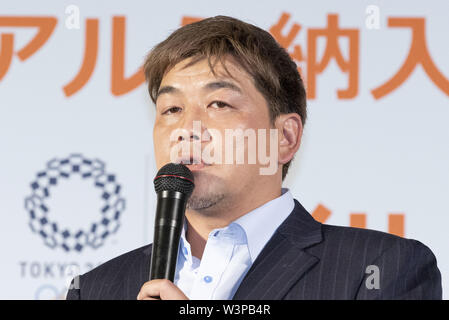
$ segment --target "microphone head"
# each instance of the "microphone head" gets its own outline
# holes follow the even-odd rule
[[[189,197],[194,189],[194,177],[192,173],[189,168],[182,164],[168,163],[161,168],[154,179],[154,185],[156,193],[164,190],[171,191],[177,191],[182,193]]]

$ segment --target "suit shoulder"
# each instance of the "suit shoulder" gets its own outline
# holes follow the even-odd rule
[[[432,254],[432,251],[424,244],[417,240],[404,238],[399,236],[376,230],[342,226],[338,226],[323,224],[322,227],[323,237],[324,241],[328,241],[339,245],[342,251],[348,251],[348,253],[355,252],[362,254],[367,257],[376,257],[387,251],[399,252],[404,253],[408,251],[413,251],[418,250]]]
[[[380,240],[389,242],[389,243],[398,241],[409,240],[392,234],[376,230],[344,226],[330,225],[326,224],[322,224],[323,237],[328,238],[341,238],[345,240],[352,240],[356,238],[360,241],[369,240],[378,241]]]

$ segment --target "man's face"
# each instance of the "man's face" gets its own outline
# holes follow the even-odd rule
[[[272,128],[266,100],[255,87],[252,79],[242,68],[228,59],[226,66],[232,77],[227,74],[219,62],[213,75],[206,58],[184,69],[190,60],[182,61],[165,74],[161,82],[156,103],[156,118],[153,132],[156,163],[158,168],[170,162],[201,161],[196,158],[186,159],[181,156],[177,160],[173,159],[173,149],[175,145],[187,144],[191,151],[190,156],[201,154],[207,147],[214,152],[222,152],[222,162],[212,163],[203,158],[201,163],[188,165],[195,177],[195,188],[188,204],[188,209],[206,212],[225,208],[252,190],[260,187],[261,177],[259,169],[261,165],[248,163],[248,139],[244,138],[245,158],[244,164],[225,164],[226,147],[225,130],[252,129],[257,133],[259,128],[268,131]],[[237,143],[234,143],[234,158],[236,153]],[[271,150],[267,147],[267,153]]]

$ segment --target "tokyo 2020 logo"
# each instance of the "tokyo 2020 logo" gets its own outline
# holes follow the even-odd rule
[[[37,173],[35,178],[30,184],[31,194],[25,198],[24,204],[29,216],[29,226],[34,233],[40,235],[46,245],[51,248],[61,247],[65,252],[74,251],[80,252],[86,247],[97,248],[101,246],[109,235],[116,233],[120,226],[120,217],[125,208],[125,200],[121,195],[121,185],[117,182],[115,174],[106,172],[105,163],[98,159],[88,159],[79,154],[72,154],[65,158],[48,160],[45,169]],[[92,185],[99,190],[100,209],[97,218],[83,228],[70,229],[61,225],[56,218],[59,212],[54,212],[50,215],[50,209],[46,202],[52,197],[52,191],[65,180],[70,181],[76,174],[84,183]]]

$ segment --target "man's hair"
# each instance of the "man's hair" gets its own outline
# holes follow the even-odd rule
[[[206,58],[213,73],[216,63],[220,62],[228,74],[232,77],[224,64],[226,58],[231,57],[252,77],[255,86],[265,98],[269,107],[270,117],[272,124],[279,114],[296,113],[300,115],[303,127],[306,120],[306,94],[304,85],[295,63],[286,52],[269,33],[262,29],[234,18],[225,16],[215,16],[182,27],[176,30],[165,40],[154,47],[147,56],[144,65],[144,71],[150,96],[153,102],[156,103],[157,94],[163,77],[170,69],[183,60],[191,58],[190,62],[185,67],[190,66]],[[291,160],[282,167],[282,180],[286,176]]]

